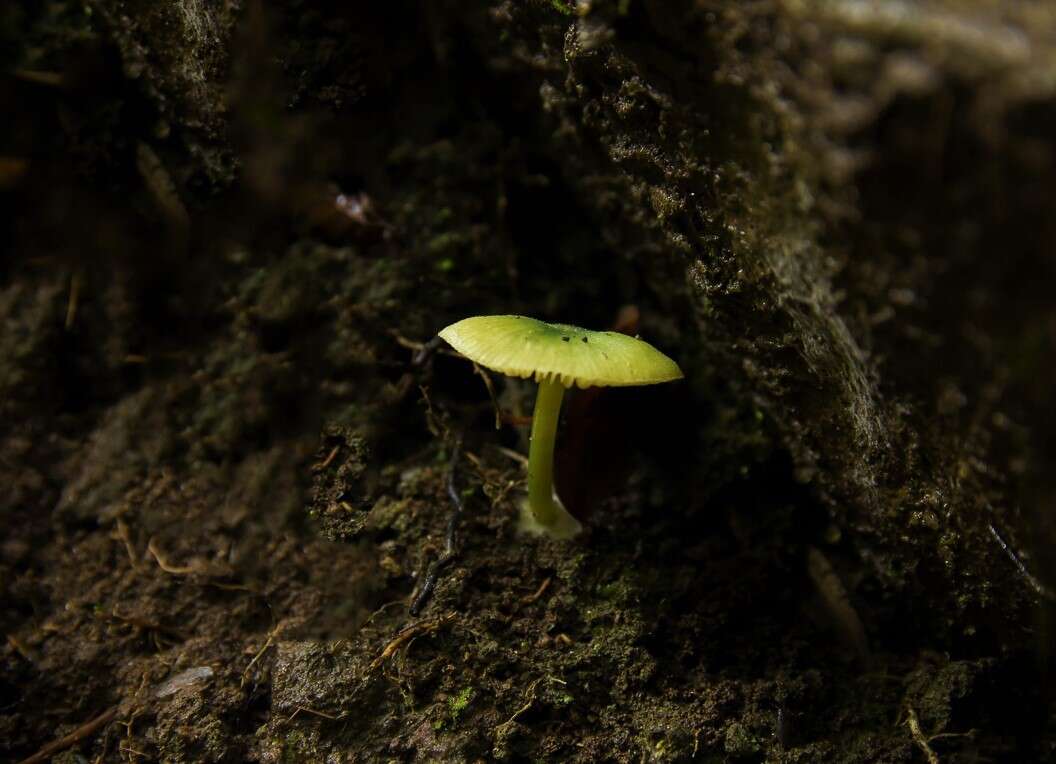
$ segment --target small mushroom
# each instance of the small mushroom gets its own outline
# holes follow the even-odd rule
[[[461,354],[480,365],[510,376],[535,379],[539,384],[532,423],[529,455],[527,511],[522,512],[522,529],[560,539],[569,539],[581,530],[580,524],[563,506],[554,492],[552,479],[554,443],[563,395],[566,387],[633,386],[661,383],[683,378],[683,373],[674,361],[644,341],[617,332],[589,330],[565,324],[550,324],[524,316],[499,315],[466,318],[445,328],[438,334]]]

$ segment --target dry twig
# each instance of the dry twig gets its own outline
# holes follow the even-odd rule
[[[20,764],[40,764],[56,754],[69,748],[84,739],[89,737],[114,719],[118,712],[118,706],[114,706],[96,717],[84,723],[66,735],[46,745],[29,757],[23,760]]]
[[[245,685],[250,671],[267,650],[272,646],[274,638],[274,632],[268,635],[266,642],[254,656],[244,670],[241,677],[240,685],[240,689]]]
[[[929,739],[925,737],[921,728],[918,718],[914,709],[907,706],[906,710],[907,718],[906,723],[909,728],[914,741],[922,751],[927,759],[929,764],[940,764],[938,756],[929,745]]]
[[[494,415],[495,429],[500,430],[503,419],[502,412],[498,403],[492,380],[485,370],[474,362],[472,364],[474,372],[482,378],[492,404]]]
[[[326,469],[332,462],[338,453],[340,448],[340,444],[334,446],[322,463],[318,465],[317,469],[320,470]]]
[[[517,719],[531,708],[536,699],[536,689],[539,683],[545,679],[551,682],[555,682],[562,685],[567,684],[564,681],[551,676],[547,676],[538,678],[530,684],[525,693],[526,702],[505,722],[500,725],[496,729],[496,733],[500,734],[516,722]]]
[[[124,615],[118,612],[116,605],[111,611],[110,616],[113,619],[129,625],[141,630],[167,636],[179,642],[187,641],[188,636],[177,629],[167,627],[157,622],[134,615]]]
[[[147,549],[155,559],[159,567],[165,572],[174,575],[189,575],[197,573],[201,571],[200,566],[175,566],[169,563],[156,546],[154,537],[148,543]]]
[[[448,467],[446,485],[448,496],[452,503],[452,509],[447,522],[445,537],[445,548],[443,554],[429,566],[420,590],[412,602],[409,611],[412,616],[417,616],[431,595],[439,578],[440,572],[458,555],[457,538],[457,528],[464,511],[464,504],[456,484],[456,469],[463,439],[459,436],[454,445],[451,461]]]
[[[1056,601],[1056,596],[1029,571],[1021,558],[1002,537],[992,523],[987,525],[991,534],[1014,565],[1023,578],[1038,595],[1051,601]]]
[[[530,604],[538,600],[548,589],[551,583],[551,577],[547,577],[533,594],[526,596],[521,600],[526,604]]]
[[[303,706],[297,705],[293,713],[286,719],[286,723],[290,722],[298,716],[302,712],[332,721],[337,721],[345,717],[345,713],[334,715]]]
[[[381,653],[370,665],[370,670],[375,670],[383,663],[389,659],[404,645],[417,636],[434,632],[445,624],[454,619],[455,613],[451,612],[433,619],[416,622],[402,629],[386,646]]]
[[[138,571],[139,565],[135,548],[128,525],[119,517],[116,519],[116,535],[124,544],[132,569]]]

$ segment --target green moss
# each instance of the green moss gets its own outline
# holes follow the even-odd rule
[[[449,699],[448,703],[450,719],[453,723],[457,721],[473,699],[475,692],[472,687],[467,686],[460,691],[455,697]]]
[[[476,694],[474,688],[470,686],[466,686],[455,695],[447,699],[447,714],[438,718],[433,721],[432,726],[434,731],[439,732],[450,726],[456,725],[469,705],[473,700]]]

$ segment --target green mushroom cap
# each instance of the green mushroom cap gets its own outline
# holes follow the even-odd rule
[[[529,317],[513,315],[496,315],[466,318],[442,329],[438,334],[460,353],[478,364],[509,376],[558,382],[565,387],[632,386],[655,384],[681,379],[684,375],[676,363],[647,342],[617,332],[593,331],[570,325],[546,323]]]

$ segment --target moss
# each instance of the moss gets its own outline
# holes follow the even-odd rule
[[[468,686],[460,690],[458,694],[448,700],[448,704],[449,718],[452,724],[457,723],[459,719],[472,701],[475,695],[475,691],[472,687]]]

